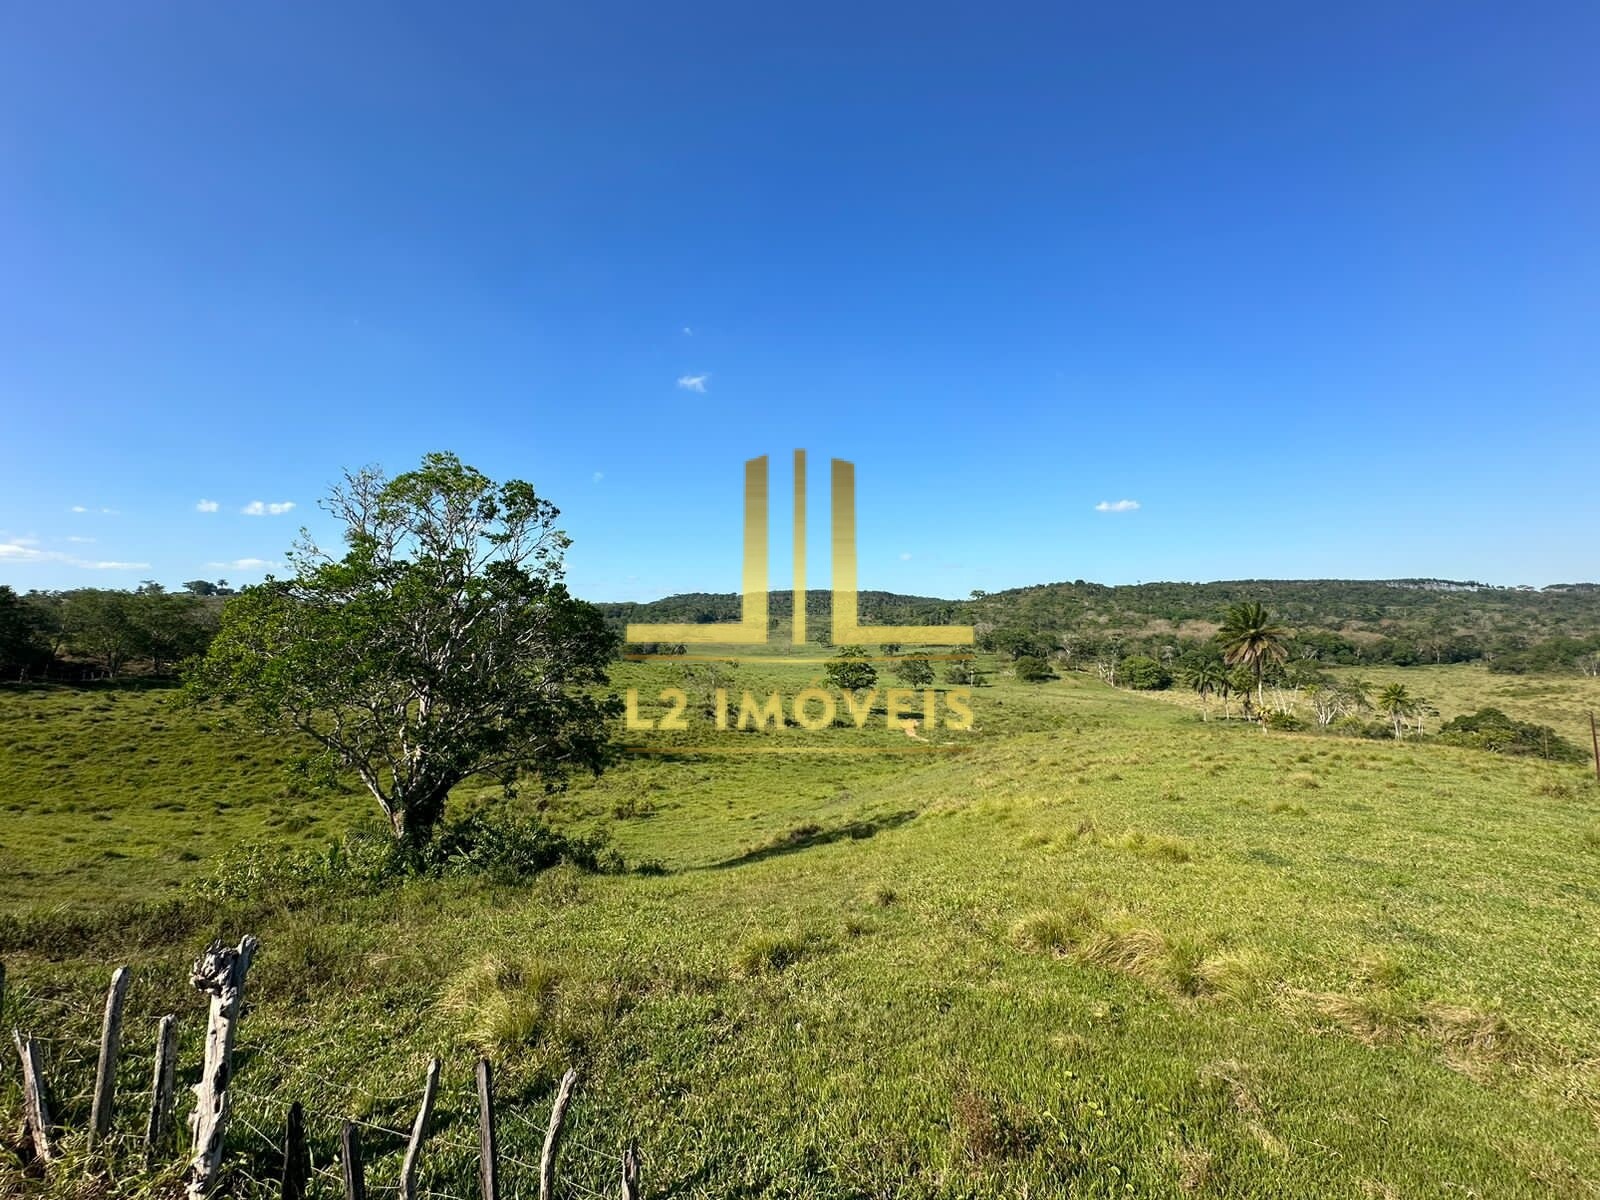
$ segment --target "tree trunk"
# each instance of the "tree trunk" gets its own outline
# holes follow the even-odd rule
[[[438,825],[443,819],[447,799],[453,782],[434,784],[419,789],[413,796],[397,797],[394,802],[391,823],[396,840],[409,852],[418,852],[429,844]]]

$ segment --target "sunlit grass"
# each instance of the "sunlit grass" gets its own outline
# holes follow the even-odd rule
[[[894,728],[686,735],[679,758],[642,757],[550,801],[549,818],[568,829],[607,833],[641,872],[599,877],[560,867],[521,889],[439,880],[288,911],[225,908],[111,919],[106,904],[183,895],[182,880],[235,841],[315,845],[369,814],[359,795],[298,795],[275,762],[293,749],[200,728],[208,718],[166,710],[159,693],[32,692],[0,695],[8,793],[0,803],[0,945],[13,983],[3,1023],[49,1031],[65,1116],[79,1126],[108,966],[132,961],[127,1094],[143,1088],[154,1017],[180,1011],[187,1064],[195,1062],[204,1006],[185,980],[186,961],[212,932],[262,936],[241,1058],[241,1116],[271,1134],[289,1097],[307,1102],[317,1154],[331,1156],[340,1113],[398,1129],[408,1125],[428,1057],[446,1057],[439,1144],[424,1168],[430,1190],[472,1195],[472,1057],[486,1051],[500,1070],[506,1154],[536,1161],[548,1091],[568,1064],[585,1070],[572,1118],[574,1145],[609,1151],[638,1136],[652,1195],[1128,1196],[1593,1195],[1599,1173],[1600,943],[1581,934],[1600,919],[1600,793],[1580,769],[1438,746],[1271,734],[1076,677],[1025,688],[997,671],[973,699],[978,724],[962,754],[716,756],[717,738],[803,750],[809,737],[896,748],[908,739]],[[614,1193],[615,1160],[573,1148],[567,1170],[580,1186]],[[271,1175],[272,1155],[241,1125],[235,1150],[244,1188]],[[741,663],[739,686],[805,686],[807,667]],[[375,1140],[368,1181],[393,1185],[399,1145]],[[642,689],[673,668],[641,663],[618,673]]]

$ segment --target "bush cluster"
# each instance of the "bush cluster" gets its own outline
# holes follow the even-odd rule
[[[1516,720],[1497,708],[1485,707],[1474,713],[1457,716],[1441,727],[1437,739],[1446,743],[1514,755],[1532,756],[1561,761],[1581,761],[1585,756],[1581,749],[1548,726]]]
[[[384,832],[358,829],[323,847],[288,853],[276,846],[248,845],[238,847],[219,858],[211,872],[192,885],[197,897],[215,902],[296,897],[321,893],[363,894],[377,891],[412,878],[482,877],[497,882],[517,882],[563,862],[593,871],[620,872],[623,859],[599,837],[576,837],[557,832],[538,818],[496,810],[478,810],[444,822],[426,847],[405,849]]]

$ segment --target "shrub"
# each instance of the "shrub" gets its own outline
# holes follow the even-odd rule
[[[482,875],[503,883],[522,880],[563,862],[591,871],[622,871],[624,863],[602,838],[571,837],[557,832],[536,818],[498,809],[484,809],[443,822],[431,843],[409,852],[385,833],[358,828],[323,848],[292,851],[279,846],[253,844],[236,847],[218,858],[211,872],[191,885],[196,897],[210,903],[243,900],[298,900],[318,893],[363,894],[393,886],[407,878]]]
[[[975,659],[969,656],[964,655],[951,660],[945,668],[944,677],[945,681],[955,685],[980,686],[986,679],[978,669]]]
[[[1440,728],[1438,739],[1446,743],[1512,755],[1533,756],[1562,761],[1581,761],[1585,756],[1579,748],[1547,726],[1515,720],[1497,708],[1485,707],[1474,713],[1457,716]]]
[[[1171,674],[1155,659],[1142,655],[1133,655],[1123,660],[1121,667],[1121,675],[1127,686],[1136,690],[1160,690],[1170,687],[1172,680]]]
[[[1016,660],[1015,669],[1016,678],[1021,682],[1034,683],[1055,679],[1056,675],[1044,659],[1030,655],[1024,655]]]
[[[442,875],[483,874],[504,881],[518,881],[563,862],[591,871],[617,872],[623,869],[622,859],[599,837],[573,837],[557,832],[535,817],[487,808],[446,823],[417,864],[418,873]]]

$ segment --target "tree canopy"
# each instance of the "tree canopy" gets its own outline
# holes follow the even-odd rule
[[[337,557],[304,537],[289,557],[294,576],[245,589],[224,606],[220,631],[187,680],[193,699],[237,705],[265,730],[296,730],[320,746],[323,767],[355,773],[383,810],[397,839],[414,847],[427,843],[441,818],[450,789],[471,776],[490,776],[510,790],[525,775],[557,788],[573,770],[601,771],[609,760],[608,722],[620,708],[614,698],[598,694],[618,645],[596,608],[571,597],[561,579],[568,540],[554,525],[559,511],[519,479],[497,485],[450,454],[431,454],[413,471],[388,479],[375,467],[348,474],[323,505],[344,527],[345,552]]]

